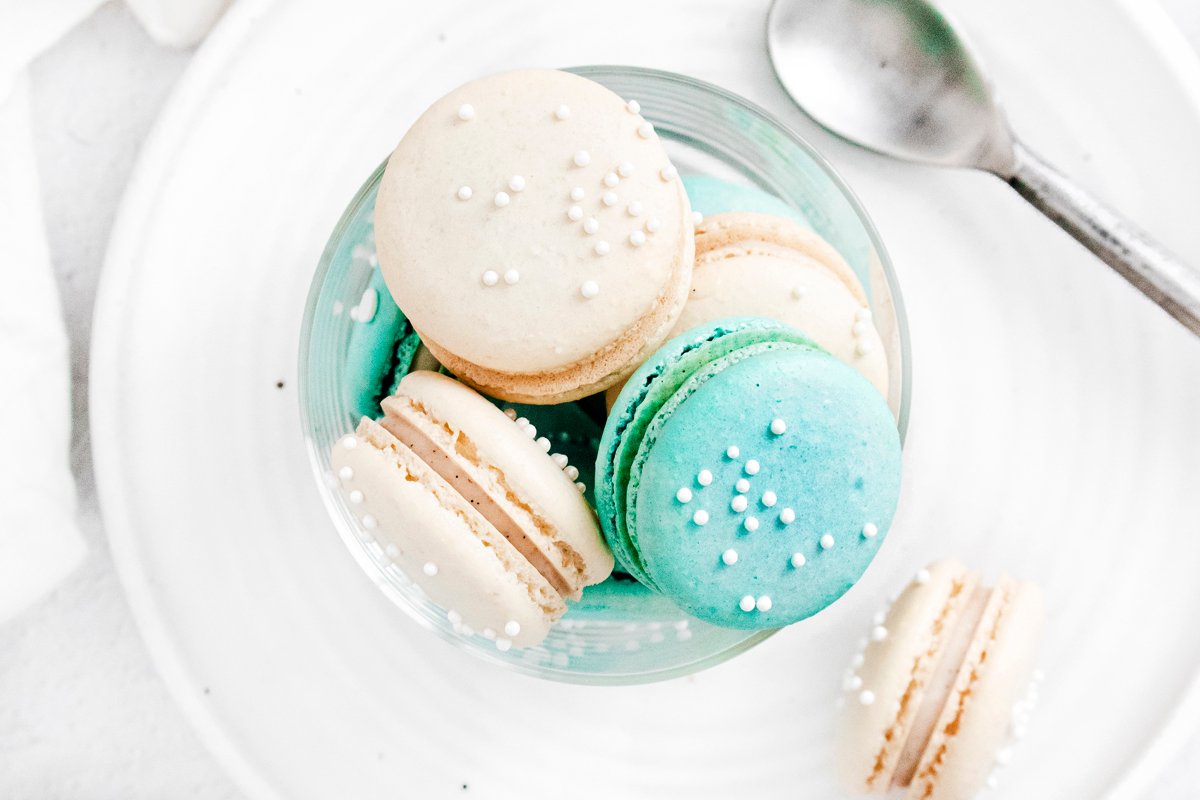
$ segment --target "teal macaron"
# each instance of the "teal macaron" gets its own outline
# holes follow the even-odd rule
[[[355,419],[363,417],[378,418],[381,414],[379,403],[394,391],[400,379],[410,371],[420,347],[420,338],[392,298],[378,269],[374,269],[360,301],[349,311],[352,324],[347,346],[345,373],[349,378],[343,386],[343,399]]]
[[[635,373],[618,398],[602,435],[597,465],[597,505],[602,527],[619,563],[631,574],[696,617],[728,628],[758,629],[779,627],[811,616],[835,601],[861,577],[889,529],[899,497],[901,458],[899,436],[889,408],[867,380],[786,326],[766,319],[740,318],[710,323],[671,340]]]

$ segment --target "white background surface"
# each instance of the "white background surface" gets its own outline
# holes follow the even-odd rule
[[[107,552],[95,500],[86,414],[88,336],[95,286],[116,204],[138,149],[166,95],[191,56],[153,46],[121,5],[109,4],[34,65],[35,124],[47,206],[46,217],[73,349],[76,422],[73,462],[80,489],[82,524],[93,550],[83,568],[59,590],[18,620],[0,628],[0,796],[15,798],[231,798],[240,796],[190,732],[150,665],[128,611]],[[1186,766],[1200,758],[1199,738],[1160,782],[1152,797],[1200,797],[1200,781]],[[1169,0],[1165,4],[1194,45],[1200,46],[1200,5],[1193,0]]]

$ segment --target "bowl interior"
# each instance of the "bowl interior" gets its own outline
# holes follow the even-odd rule
[[[683,675],[723,661],[767,638],[772,631],[750,632],[719,628],[688,617],[671,603],[631,581],[613,579],[589,588],[539,647],[503,652],[481,634],[464,635],[393,562],[373,535],[359,523],[330,469],[330,447],[359,422],[341,390],[347,381],[347,351],[354,322],[350,314],[376,269],[372,223],[376,193],[384,169],[380,166],[354,197],[325,247],[309,296],[300,345],[300,399],[304,432],[319,488],[337,531],[357,561],[394,603],[425,628],[484,658],[516,670],[544,678],[592,684],[645,682]],[[680,75],[638,68],[595,66],[572,70],[642,103],[642,115],[655,126],[680,174],[709,176],[762,189],[797,209],[817,232],[839,249],[867,288],[874,319],[890,361],[890,405],[903,438],[907,425],[909,390],[908,340],[898,286],[874,227],[848,188],[812,148],[757,107],[716,87]],[[587,468],[581,480],[590,481]]]

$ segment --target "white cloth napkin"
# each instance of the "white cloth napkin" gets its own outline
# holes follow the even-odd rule
[[[57,585],[82,560],[87,548],[75,522],[76,494],[68,459],[71,425],[69,348],[43,223],[41,199],[31,128],[27,65],[100,5],[103,0],[0,0],[0,288],[0,501],[0,624],[12,617]],[[126,0],[153,38],[171,46],[190,46],[203,38],[230,0]]]
[[[68,344],[44,231],[39,188],[29,120],[30,112],[26,78],[17,77],[6,99],[0,99],[0,281],[0,416],[0,440],[5,454],[0,459],[0,622],[7,620],[53,587],[81,561],[86,548],[75,523],[75,489],[68,463],[71,423],[70,378]]]

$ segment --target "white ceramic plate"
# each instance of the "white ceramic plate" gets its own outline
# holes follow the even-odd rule
[[[181,705],[219,759],[252,797],[832,797],[829,736],[840,673],[873,609],[923,561],[946,554],[1041,581],[1052,609],[1043,661],[1048,677],[1031,734],[1002,780],[1001,796],[1077,797],[1136,791],[1184,732],[1179,709],[1195,708],[1200,634],[1180,612],[1199,607],[1200,345],[988,176],[917,169],[858,152],[822,133],[787,104],[764,53],[764,2],[414,3],[240,2],[197,57],[143,155],[114,234],[96,316],[91,400],[98,480],[114,554],[151,652]],[[501,67],[601,63],[641,64],[694,74],[760,101],[809,136],[856,187],[890,247],[909,307],[914,357],[914,393],[903,504],[893,535],[868,575],[841,603],[732,662],[687,679],[656,685],[606,690],[540,683],[490,668],[426,634],[387,602],[345,552],[314,492],[300,436],[295,392],[296,340],[305,292],[324,239],[354,190],[427,102],[463,80]],[[1097,0],[961,2],[949,4],[986,54],[1017,126],[1032,145],[1200,263],[1195,187],[1200,184],[1200,69],[1154,7]]]

